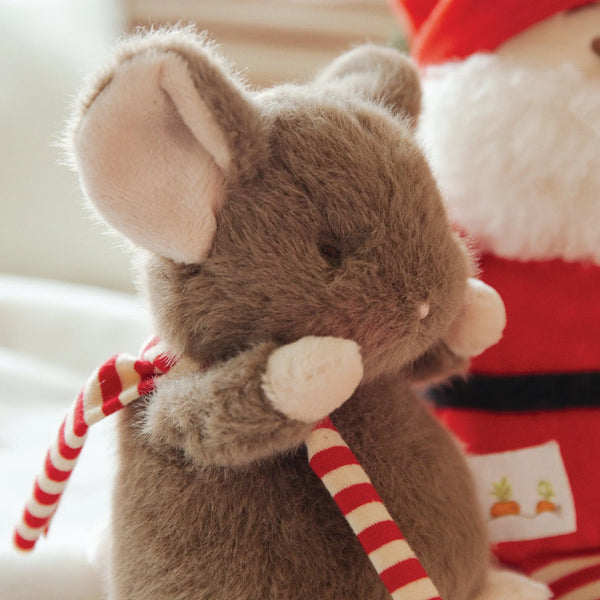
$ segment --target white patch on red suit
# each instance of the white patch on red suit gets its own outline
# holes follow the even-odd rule
[[[575,533],[577,526],[574,500],[558,442],[550,441],[542,445],[504,452],[469,457],[469,463],[475,479],[477,493],[489,530],[492,543],[529,540]]]

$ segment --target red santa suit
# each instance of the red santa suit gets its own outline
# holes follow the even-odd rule
[[[473,361],[469,379],[430,392],[442,419],[458,436],[469,450],[481,501],[495,551],[500,560],[549,584],[557,599],[597,600],[600,596],[600,240],[600,200],[581,173],[581,196],[588,192],[586,203],[555,193],[561,206],[537,200],[536,211],[519,213],[519,205],[505,202],[501,194],[512,195],[512,185],[503,183],[519,161],[517,149],[505,164],[493,152],[503,152],[502,144],[476,142],[462,154],[451,134],[424,132],[431,147],[434,171],[439,167],[442,192],[447,193],[450,213],[481,250],[481,278],[500,292],[507,310],[507,326],[502,340]],[[427,118],[427,78],[462,77],[459,63],[478,53],[493,53],[507,40],[563,11],[573,11],[592,2],[558,1],[407,0],[393,2],[412,39],[411,52],[424,69]],[[583,213],[557,225],[555,240],[543,213],[560,210]],[[459,181],[471,169],[487,170],[486,162],[495,164],[476,190]],[[472,84],[469,103],[462,112],[479,111],[477,84]],[[596,155],[582,158],[595,161],[600,172],[600,129],[596,129]],[[550,121],[541,119],[537,131],[523,131],[523,137],[539,135],[543,147],[543,124]],[[503,138],[505,146],[519,147],[519,126],[511,137]],[[499,201],[489,200],[487,221],[478,204],[487,202],[486,189]],[[427,127],[445,128],[443,105],[438,118]],[[442,155],[458,151],[455,165],[447,166]],[[475,57],[483,74],[491,57]],[[481,104],[489,104],[485,89],[491,84],[482,81]],[[531,186],[550,186],[547,173]],[[447,63],[448,71],[441,74],[428,67]],[[528,80],[516,69],[512,79]],[[483,153],[484,158],[471,160],[470,154]],[[462,114],[460,105],[447,119]],[[485,116],[477,126],[486,127]],[[564,177],[576,178],[570,170]],[[583,160],[574,152],[573,161]],[[450,71],[457,64],[456,76]]]

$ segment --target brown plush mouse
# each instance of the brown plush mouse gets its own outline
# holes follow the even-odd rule
[[[142,282],[159,335],[195,370],[163,376],[152,396],[123,410],[120,421],[120,466],[114,498],[110,595],[113,600],[381,600],[390,597],[349,526],[309,466],[303,442],[317,422],[329,415],[364,467],[393,517],[445,600],[546,598],[546,590],[509,574],[491,574],[487,543],[468,471],[458,446],[411,390],[410,382],[462,370],[468,357],[498,340],[503,326],[503,305],[494,291],[469,278],[472,268],[468,253],[451,230],[433,178],[412,136],[421,101],[418,78],[410,62],[394,50],[363,46],[343,55],[307,85],[284,85],[262,91],[249,91],[205,40],[189,31],[174,30],[137,37],[122,44],[111,67],[97,77],[82,101],[72,129],[74,157],[86,195],[106,221],[139,247]]]

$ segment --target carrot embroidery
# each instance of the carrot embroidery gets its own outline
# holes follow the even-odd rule
[[[541,480],[538,484],[538,494],[542,499],[537,504],[536,511],[538,515],[544,512],[557,512],[557,507],[555,503],[551,501],[552,497],[556,496],[551,483],[545,480]]]
[[[521,510],[520,506],[517,502],[512,500],[512,487],[509,483],[507,477],[503,477],[500,481],[492,483],[492,490],[490,493],[499,500],[493,504],[490,510],[491,517],[496,518],[509,515],[519,515]]]

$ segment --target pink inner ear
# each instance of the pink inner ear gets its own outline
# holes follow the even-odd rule
[[[215,120],[206,104],[200,100],[198,92],[190,76],[188,67],[184,59],[174,54],[169,54],[162,61],[160,77],[160,84],[163,90],[168,94],[175,105],[182,120],[196,138],[209,153],[215,162],[224,173],[228,172],[231,162],[231,156],[225,135]]]
[[[219,162],[228,165],[228,154],[223,134],[196,90],[184,59],[172,53],[158,54],[146,53],[135,57],[119,67],[109,85],[100,93],[84,116],[75,136],[75,153],[83,187],[88,197],[106,221],[136,244],[179,262],[190,263],[201,261],[210,250],[216,229],[216,213],[223,203],[225,184],[223,172],[200,136],[204,130],[211,150],[219,154]],[[174,100],[161,86],[161,80],[166,77],[170,89],[179,90],[176,95],[182,99],[187,120],[194,120],[194,132],[188,126]]]
[[[448,332],[444,340],[449,348],[459,356],[468,357],[473,357],[481,353],[501,339],[506,322],[506,313],[503,301],[494,288],[477,279],[468,278],[464,306]]]

